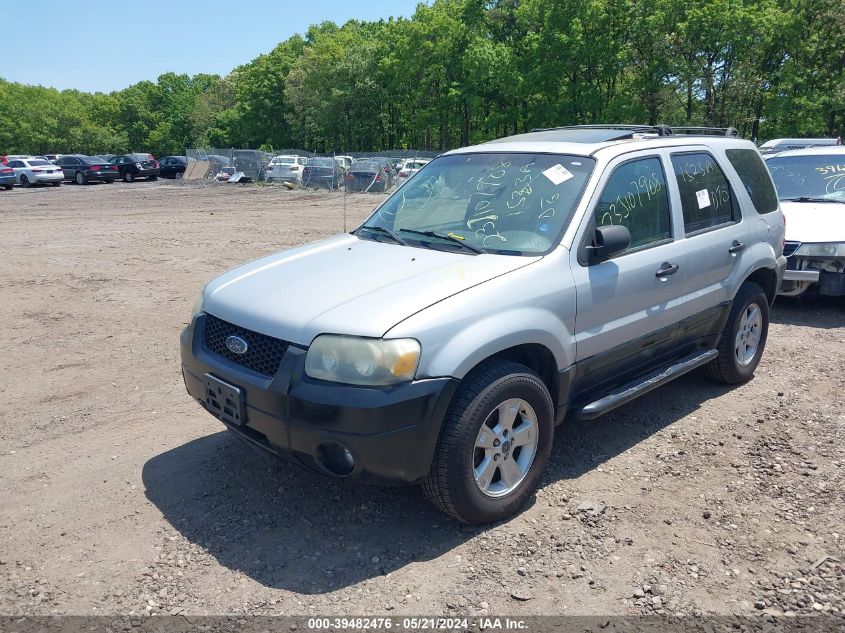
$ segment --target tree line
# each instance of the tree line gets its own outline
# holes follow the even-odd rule
[[[372,22],[322,23],[292,37],[225,76],[168,73],[109,94],[50,89],[0,80],[0,153],[153,151],[156,155],[181,154],[186,147],[302,148],[320,152],[367,151],[398,148],[443,150],[540,127],[585,123],[616,122],[681,125],[736,126],[744,137],[760,139],[787,136],[842,136],[845,128],[845,2],[838,0],[438,0],[418,6],[413,17]]]

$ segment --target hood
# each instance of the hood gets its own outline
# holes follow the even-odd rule
[[[340,333],[378,338],[402,320],[439,301],[479,284],[535,262],[541,258],[486,254],[474,255],[408,247],[362,239],[345,234],[271,255],[236,268],[211,281],[205,289],[203,310],[213,315],[246,328],[302,345],[309,345],[315,336],[322,333]]]
[[[781,201],[780,205],[786,219],[786,240],[807,243],[832,242],[845,242],[845,203],[822,203]]]

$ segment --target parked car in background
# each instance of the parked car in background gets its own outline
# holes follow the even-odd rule
[[[233,160],[231,164],[235,168],[235,172],[242,172],[246,176],[255,181],[263,180],[265,176],[265,170],[267,162],[264,152],[256,150],[233,150]]]
[[[81,185],[97,181],[112,184],[118,178],[118,169],[101,158],[78,154],[76,155],[63,155],[56,161],[56,165],[61,169],[65,180],[69,180]]]
[[[308,158],[303,168],[302,179],[302,186],[319,188],[338,189],[344,178],[343,171],[339,164],[332,157],[316,157],[314,158]]]
[[[54,163],[60,158],[64,155],[62,154],[45,154],[44,157],[45,158],[50,161]]]
[[[348,171],[354,161],[353,157],[346,155],[335,155],[335,160],[339,162],[344,172]]]
[[[16,178],[15,174],[14,169],[4,164],[0,166],[0,185],[7,190],[11,190],[16,182]]]
[[[786,221],[786,232],[784,253],[787,257],[787,268],[779,291],[782,295],[796,297],[811,289],[815,289],[822,295],[845,296],[845,146],[807,148],[782,152],[767,159],[766,163],[774,181]]]
[[[354,162],[345,176],[346,189],[350,192],[386,192],[389,188],[389,176],[385,171],[385,166],[383,162],[369,159],[359,159]]]
[[[49,161],[44,158],[11,159],[5,166],[14,170],[15,182],[24,187],[28,187],[39,184],[49,184],[59,187],[64,179],[61,169]]]
[[[265,174],[265,178],[267,182],[290,182],[301,186],[303,169],[306,163],[306,158],[295,155],[281,155],[273,158],[266,167]]]
[[[841,139],[837,138],[780,138],[768,140],[760,145],[759,149],[762,154],[769,154],[815,146],[832,146],[841,145]]]
[[[182,178],[187,168],[187,157],[183,156],[168,156],[159,159],[160,173],[159,175],[163,178],[180,179]]]
[[[157,180],[160,173],[159,163],[153,158],[152,154],[146,153],[133,153],[115,156],[108,162],[117,166],[120,177],[126,182],[132,182],[137,178],[142,177],[152,181]]]
[[[401,166],[397,177],[400,179],[400,184],[402,180],[406,181],[409,177],[418,172],[421,168],[431,161],[427,159],[407,159]]]

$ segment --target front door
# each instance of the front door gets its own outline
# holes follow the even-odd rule
[[[679,237],[679,215],[670,202],[664,159],[658,152],[625,155],[610,163],[591,203],[593,211],[586,217],[573,245],[571,265],[577,292],[577,312],[575,324],[577,376],[573,386],[574,400],[586,398],[628,381],[671,356],[673,342],[678,330],[678,323],[688,315],[684,295],[685,281],[688,273],[685,249]],[[603,262],[590,264],[585,259],[583,247],[590,242],[596,226],[615,224],[627,227],[631,234],[631,245],[627,250]]]

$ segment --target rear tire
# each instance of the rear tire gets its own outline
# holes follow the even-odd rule
[[[123,176],[123,180],[128,183],[132,183],[133,182],[135,178],[133,173],[129,171],[125,171]]]
[[[474,370],[463,381],[445,417],[429,474],[422,486],[426,497],[443,512],[464,523],[481,524],[501,520],[518,512],[537,488],[550,455],[553,437],[553,403],[547,388],[540,378],[527,367],[510,361],[492,361]]]
[[[151,181],[156,181],[158,180],[158,176],[151,176],[147,179]]]
[[[51,184],[55,187],[60,187],[62,183],[60,182],[55,182]]]
[[[87,184],[87,180],[84,175],[81,171],[77,171],[75,174],[75,180],[76,184],[80,185],[84,185]]]
[[[719,356],[706,365],[707,374],[715,380],[727,384],[739,384],[751,379],[763,353],[766,344],[769,322],[769,304],[768,299],[762,287],[755,282],[746,282],[740,288],[735,298],[718,345]]]
[[[14,186],[15,185],[9,184],[3,186],[7,190],[12,190]]]

